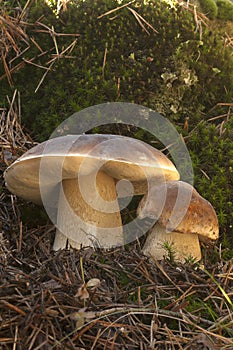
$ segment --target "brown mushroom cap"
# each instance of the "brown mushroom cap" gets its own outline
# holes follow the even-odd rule
[[[153,179],[159,183],[166,181],[175,180],[179,180],[179,173],[173,164],[163,153],[151,146],[141,141],[129,137],[114,135],[104,135],[96,134],[84,135],[68,135],[48,140],[32,148],[17,160],[6,170],[4,175],[7,187],[13,193],[25,199],[37,203],[41,203],[40,185],[41,181],[44,188],[49,194],[56,189],[58,182],[64,179],[68,179],[77,178],[77,174],[86,175],[100,169],[117,180],[126,179],[133,183],[135,194],[145,193],[148,179]]]
[[[212,205],[205,199],[189,184],[181,181],[170,181],[170,182],[152,187],[148,201],[146,195],[140,202],[138,209],[139,218],[150,217],[154,219],[158,219],[158,223],[165,227],[169,226],[169,221],[172,215],[177,216],[181,215],[179,209],[182,210],[183,201],[186,202],[187,198],[190,200],[186,208],[186,212],[177,227],[174,227],[174,231],[181,233],[187,233],[198,234],[200,240],[207,242],[215,240],[219,237],[219,229],[217,215]],[[178,190],[179,192],[179,202],[175,212],[173,210],[178,198]],[[164,195],[166,195],[164,203],[162,199]]]

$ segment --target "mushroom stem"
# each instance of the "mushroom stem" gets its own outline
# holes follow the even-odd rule
[[[57,251],[57,250],[61,249],[65,249],[67,246],[67,238],[62,232],[57,229],[56,232],[56,233],[53,245],[53,250]]]
[[[192,257],[197,260],[201,260],[201,252],[198,235],[191,233],[182,233],[174,231],[169,233],[167,233],[165,228],[161,225],[158,222],[149,232],[148,236],[143,248],[144,255],[151,256],[158,260],[162,260],[163,258],[168,256],[168,249],[165,248],[167,242],[171,247],[174,253],[174,257],[176,261],[185,262],[186,259]]]
[[[54,250],[63,249],[66,245],[68,238],[68,245],[78,249],[82,246],[99,246],[104,248],[108,248],[124,244],[123,235],[122,224],[115,185],[114,179],[100,170],[95,179],[94,174],[82,176],[82,179],[63,179],[59,198],[57,222],[57,232],[53,248]]]

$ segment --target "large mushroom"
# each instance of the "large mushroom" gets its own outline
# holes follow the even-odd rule
[[[219,234],[218,220],[213,206],[205,199],[189,184],[181,181],[173,181],[153,186],[149,194],[144,196],[139,204],[137,212],[140,219],[147,217],[158,221],[150,230],[142,251],[147,255],[151,256],[156,259],[161,260],[168,255],[169,246],[173,249],[176,260],[183,262],[190,257],[201,260],[201,251],[199,241],[209,243],[213,242],[218,238]]]
[[[118,198],[135,194],[142,194],[146,192],[151,181],[158,184],[167,181],[179,179],[179,174],[172,162],[161,152],[153,147],[141,141],[127,137],[115,135],[68,135],[51,139],[36,146],[28,151],[11,165],[4,174],[7,187],[13,193],[27,200],[44,205],[57,227],[53,250],[63,249],[68,245],[74,247],[98,245],[105,248],[124,244],[124,240]],[[132,187],[126,186],[130,182]],[[125,184],[122,180],[127,180]]]

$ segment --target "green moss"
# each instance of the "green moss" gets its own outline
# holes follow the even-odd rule
[[[176,254],[176,252],[174,248],[173,243],[172,243],[165,241],[163,247],[165,250],[167,254],[167,259],[172,263],[174,263]]]
[[[233,230],[232,226],[233,218],[233,202],[232,198],[233,188],[233,176],[232,165],[233,145],[232,141],[233,137],[233,130],[232,125],[233,121],[233,117],[229,119],[229,121],[224,123],[224,131],[221,132],[220,125],[209,124],[203,121],[191,136],[187,144],[189,149],[193,164],[195,176],[195,186],[203,196],[211,202],[216,210],[219,221],[220,228],[220,232],[222,239],[226,236],[229,238],[225,240],[225,247],[229,247],[232,246],[232,238]]]
[[[214,304],[213,306],[212,301],[208,300],[209,301],[204,301],[199,297],[194,298],[192,295],[191,297],[187,297],[187,299],[189,302],[188,306],[186,308],[187,311],[196,315],[196,316],[201,315],[202,315],[203,318],[208,318],[206,319],[214,321],[218,318],[216,313],[214,309],[215,309]]]
[[[218,0],[216,1],[218,8],[218,13],[217,18],[221,19],[222,20],[226,20],[233,21],[233,3],[228,0]]]
[[[119,283],[123,286],[128,286],[130,282],[130,277],[125,273],[123,273],[122,270],[119,276]]]
[[[218,8],[216,4],[215,0],[200,0],[200,5],[203,12],[208,18],[213,19],[217,17],[218,12]]]
[[[195,23],[191,14],[180,7],[172,9],[164,2],[153,0],[147,6],[138,0],[131,6],[158,31],[158,35],[147,26],[150,36],[144,31],[130,11],[123,7],[111,21],[108,15],[98,19],[98,15],[118,6],[117,1],[111,0],[105,2],[88,0],[84,2],[79,2],[79,6],[70,5],[67,11],[62,12],[59,19],[40,1],[32,5],[28,15],[31,23],[43,14],[43,21],[49,28],[53,27],[57,33],[80,33],[77,43],[71,54],[57,60],[46,76],[37,92],[35,91],[44,73],[42,69],[28,64],[12,76],[15,84],[10,90],[6,80],[1,83],[1,96],[10,95],[16,87],[22,94],[22,119],[34,138],[40,141],[45,140],[59,123],[75,112],[92,105],[109,101],[127,101],[145,105],[158,111],[177,123],[182,123],[187,115],[191,116],[190,124],[198,122],[203,111],[208,109],[218,102],[232,96],[232,81],[228,72],[233,68],[227,50],[224,51],[221,39],[206,30],[201,41],[198,33],[195,34]],[[53,41],[49,34],[36,31],[38,27],[28,27],[28,36],[32,35],[42,49],[49,53],[39,57],[39,52],[33,43],[25,55],[26,60],[36,56],[35,63],[47,67],[47,63],[55,52]],[[56,39],[59,51],[70,45],[74,38],[67,36],[58,36]],[[104,52],[107,47],[106,61],[103,69]],[[224,86],[228,87],[227,96]]]

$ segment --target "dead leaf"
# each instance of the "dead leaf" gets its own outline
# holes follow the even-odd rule
[[[93,278],[91,279],[86,283],[86,287],[89,288],[97,288],[100,284],[101,283],[99,279],[97,278]]]
[[[86,284],[85,283],[81,285],[82,286],[78,288],[78,292],[75,295],[75,297],[79,297],[82,300],[87,299],[89,298],[89,294],[86,287]]]
[[[90,320],[95,318],[96,315],[95,312],[90,311],[86,311],[86,308],[83,308],[78,311],[79,312],[74,312],[69,315],[70,319],[76,321],[76,328],[81,328],[85,323],[86,322]]]

